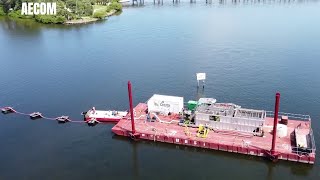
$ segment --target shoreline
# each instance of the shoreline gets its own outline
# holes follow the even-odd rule
[[[104,20],[109,17],[114,15],[118,12],[115,10],[111,10],[111,11],[107,13],[105,17],[102,19],[90,17],[82,17],[81,19],[71,20],[64,22],[63,25],[70,25],[81,24],[85,24],[94,22],[102,20]]]
[[[68,14],[68,17],[61,17],[61,15],[57,15],[52,17],[30,16],[21,15],[20,10],[11,10],[10,12],[3,14],[0,15],[0,17],[7,17],[13,19],[21,20],[30,19],[40,24],[50,24],[71,25],[86,24],[90,23],[104,20],[108,19],[108,17],[121,14],[122,10],[122,4],[124,3],[119,3],[119,0],[112,0],[112,2],[105,4],[100,4],[98,3],[94,5],[92,5],[93,10],[92,14],[86,14],[88,15],[83,14],[83,16],[77,18],[72,16],[72,20],[68,20],[69,16]],[[69,12],[71,12],[70,9]]]

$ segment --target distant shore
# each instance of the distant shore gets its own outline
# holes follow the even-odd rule
[[[46,24],[62,24],[66,25],[85,24],[105,19],[113,15],[122,13],[122,4],[123,0],[102,0],[97,2],[96,0],[82,0],[78,1],[74,0],[58,0],[57,6],[57,10],[55,15],[24,15],[21,10],[21,2],[17,0],[12,0],[13,4],[7,4],[7,5],[0,1],[0,16],[7,17],[18,20],[19,19],[24,20],[29,19],[27,20],[32,20],[39,23]]]
[[[117,11],[115,10],[111,10],[113,11],[108,12],[105,17],[105,18],[99,19],[101,18],[87,17],[83,17],[80,19],[71,20],[67,21],[64,23],[62,24],[70,25],[81,24],[85,24],[97,21],[104,19],[113,15],[117,13]]]

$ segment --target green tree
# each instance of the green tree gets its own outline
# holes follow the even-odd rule
[[[104,11],[97,11],[99,12],[95,12],[93,16],[94,18],[103,19],[105,18],[106,14]]]
[[[94,1],[90,0],[66,0],[66,7],[68,8],[74,13],[81,16],[91,16],[93,12],[92,2]]]
[[[109,6],[107,11],[110,12],[111,10],[122,11],[122,7],[121,3],[119,3],[115,1],[113,1]]]
[[[7,13],[8,13],[9,9],[13,6],[15,5],[16,0],[0,0],[0,5],[2,5],[3,9],[4,12]]]
[[[5,13],[2,5],[0,5],[0,16],[3,16],[7,14]]]
[[[68,11],[65,7],[65,2],[64,2],[60,0],[58,1],[57,2],[57,11],[56,15],[36,15],[35,18],[36,21],[39,22],[47,24],[61,24],[65,22],[68,18],[72,16],[72,13],[68,12]]]
[[[63,16],[58,15],[56,16],[39,15],[38,15],[34,17],[36,18],[34,19],[38,22],[39,22],[47,24],[61,24],[65,22],[66,20],[67,19]]]

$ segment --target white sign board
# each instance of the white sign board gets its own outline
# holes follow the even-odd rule
[[[206,73],[198,73],[196,74],[198,82],[200,80],[205,80],[206,78]]]

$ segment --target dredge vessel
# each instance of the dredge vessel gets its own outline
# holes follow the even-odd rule
[[[280,93],[276,94],[275,108],[274,112],[262,110],[248,109],[232,103],[218,103],[216,99],[212,98],[201,98],[196,101],[188,101],[185,106],[183,97],[161,95],[157,94],[153,95],[146,103],[139,103],[134,109],[132,100],[131,85],[129,80],[128,85],[129,103],[130,111],[118,111],[112,110],[104,111],[93,108],[88,111],[83,113],[84,117],[84,121],[78,121],[70,119],[69,116],[63,116],[51,118],[44,116],[41,112],[26,113],[20,112],[10,107],[6,107],[0,108],[3,114],[8,114],[15,113],[21,115],[29,116],[33,121],[40,118],[57,121],[61,123],[71,122],[76,123],[86,123],[90,126],[94,126],[99,123],[108,122],[116,122],[117,124],[112,128],[112,132],[120,136],[126,136],[136,140],[141,139],[194,147],[210,149],[256,156],[266,157],[276,162],[278,159],[311,164],[315,164],[316,148],[311,123],[311,119],[309,115],[304,115],[279,112]]]
[[[183,97],[168,96],[162,95],[154,95],[145,103],[139,103],[134,109],[132,103],[131,84],[129,80],[128,85],[130,112],[125,116],[112,128],[112,132],[120,136],[126,136],[135,139],[141,139],[181,145],[197,147],[243,154],[266,157],[274,161],[279,159],[311,164],[315,162],[316,149],[313,132],[311,126],[311,119],[309,115],[304,115],[279,112],[279,106],[280,94],[276,93],[275,112],[262,110],[248,109],[232,103],[217,103],[215,99],[211,98],[201,98],[197,101],[189,101],[186,108],[184,105]]]

